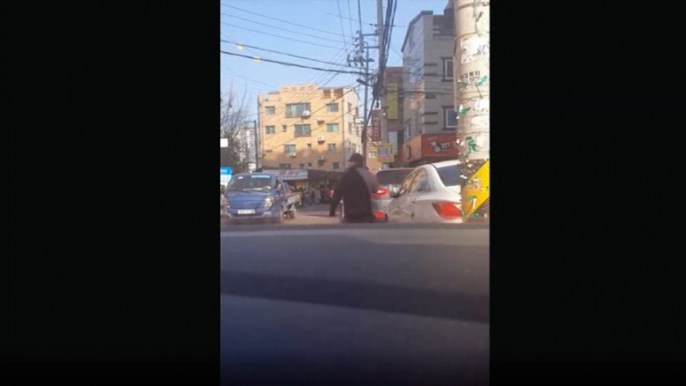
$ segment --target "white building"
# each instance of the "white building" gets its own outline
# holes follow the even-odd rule
[[[430,11],[421,11],[410,23],[402,46],[404,75],[402,83],[404,130],[405,141],[422,134],[455,133],[458,117],[454,108],[453,87],[453,73],[454,15],[450,2],[443,15],[435,15]]]

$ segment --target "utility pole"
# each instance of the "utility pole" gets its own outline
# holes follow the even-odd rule
[[[384,95],[383,90],[385,90],[385,76],[382,70],[382,67],[385,62],[385,43],[382,0],[377,0],[377,33],[379,49],[379,77],[377,82],[379,82],[377,90],[381,91],[381,95],[378,95],[379,101],[380,111],[378,115],[379,119],[381,138],[381,143],[388,143],[388,138],[386,116],[386,108],[387,104],[385,99],[380,96]]]
[[[376,34],[362,34],[362,20],[360,0],[358,0],[358,17],[360,22],[359,26],[358,37],[354,39],[359,42],[354,45],[358,48],[353,54],[353,58],[348,57],[348,62],[363,67],[364,71],[362,75],[364,79],[358,79],[357,81],[365,86],[364,90],[363,129],[361,134],[362,150],[365,166],[368,154],[367,152],[368,122],[367,116],[369,111],[368,100],[368,89],[371,78],[369,71],[369,62],[374,61],[369,56],[369,49],[377,47],[370,47],[364,40],[364,36],[372,36]],[[366,57],[362,57],[364,56],[366,50]]]
[[[463,218],[468,222],[490,220],[490,119],[489,121],[490,99],[489,93],[490,85],[490,25],[490,0],[453,0],[456,31],[456,50],[454,56],[456,95],[455,107],[458,113],[457,143],[459,148],[463,177],[462,194]]]

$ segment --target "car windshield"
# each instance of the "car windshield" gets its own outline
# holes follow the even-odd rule
[[[385,171],[381,171],[377,174],[377,178],[380,185],[400,185],[403,181],[407,175],[408,175],[412,172],[412,168],[407,170],[399,170]]]
[[[242,192],[251,191],[267,191],[271,189],[272,183],[272,179],[270,175],[248,175],[244,176],[238,176],[233,179],[229,185],[227,190],[231,192],[244,191]]]
[[[461,168],[456,164],[452,165],[444,166],[440,167],[436,167],[441,180],[445,186],[455,186],[460,185]]]

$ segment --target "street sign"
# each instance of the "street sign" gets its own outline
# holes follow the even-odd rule
[[[224,186],[228,185],[231,179],[232,173],[232,168],[230,167],[220,167],[220,184]]]
[[[390,163],[394,162],[394,154],[393,145],[389,143],[383,143],[378,145],[378,161],[382,163]]]

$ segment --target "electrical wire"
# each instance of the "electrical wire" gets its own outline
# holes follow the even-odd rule
[[[297,34],[318,39],[329,41],[336,43],[343,44],[347,45],[348,43],[344,41],[341,41],[319,36],[303,33],[304,32],[295,31],[272,25],[264,23],[258,22],[232,15],[222,12],[221,15],[241,20],[279,30]]]
[[[231,43],[241,47],[250,48],[262,51],[288,56],[305,60],[342,67],[351,68],[351,66],[320,60],[313,58],[297,55],[275,50],[268,49],[237,42],[232,40],[226,40],[222,39],[221,42],[227,43]]]
[[[346,46],[347,46],[347,42],[344,29],[343,21],[342,17],[340,20],[339,18],[341,28],[341,32]],[[339,16],[341,13],[340,0],[337,0],[337,4]],[[352,39],[352,36],[351,37]]]
[[[306,41],[300,40],[273,34],[269,33],[240,26],[224,22],[221,22],[222,25],[224,25],[241,29],[249,31],[282,39],[288,40],[292,42],[298,42],[331,49],[339,49],[339,47],[334,47]]]
[[[358,72],[339,70],[307,66],[293,63],[285,62],[258,57],[253,57],[246,55],[238,54],[220,50],[221,53],[227,55],[246,58],[249,59],[261,61],[278,64],[286,66],[296,67],[310,69],[319,71],[339,73],[340,74],[345,74],[362,75]]]
[[[405,25],[393,25],[392,28],[406,28],[409,26]],[[371,26],[377,26],[377,24],[375,23],[368,22],[362,21],[362,23]],[[359,22],[362,20],[358,19],[342,17],[344,19],[350,20],[352,21]],[[326,14],[337,17],[341,17],[337,15],[332,13],[327,12]]]
[[[333,35],[340,36],[336,33],[333,33],[329,31],[319,29],[303,25],[297,24],[287,20],[279,19],[243,9],[222,3],[223,6],[251,14],[269,19],[286,23],[292,25],[316,31]]]
[[[347,6],[349,18],[349,22],[350,32],[351,37],[355,36],[354,35],[352,24],[351,13],[351,9],[350,0],[347,0]]]

